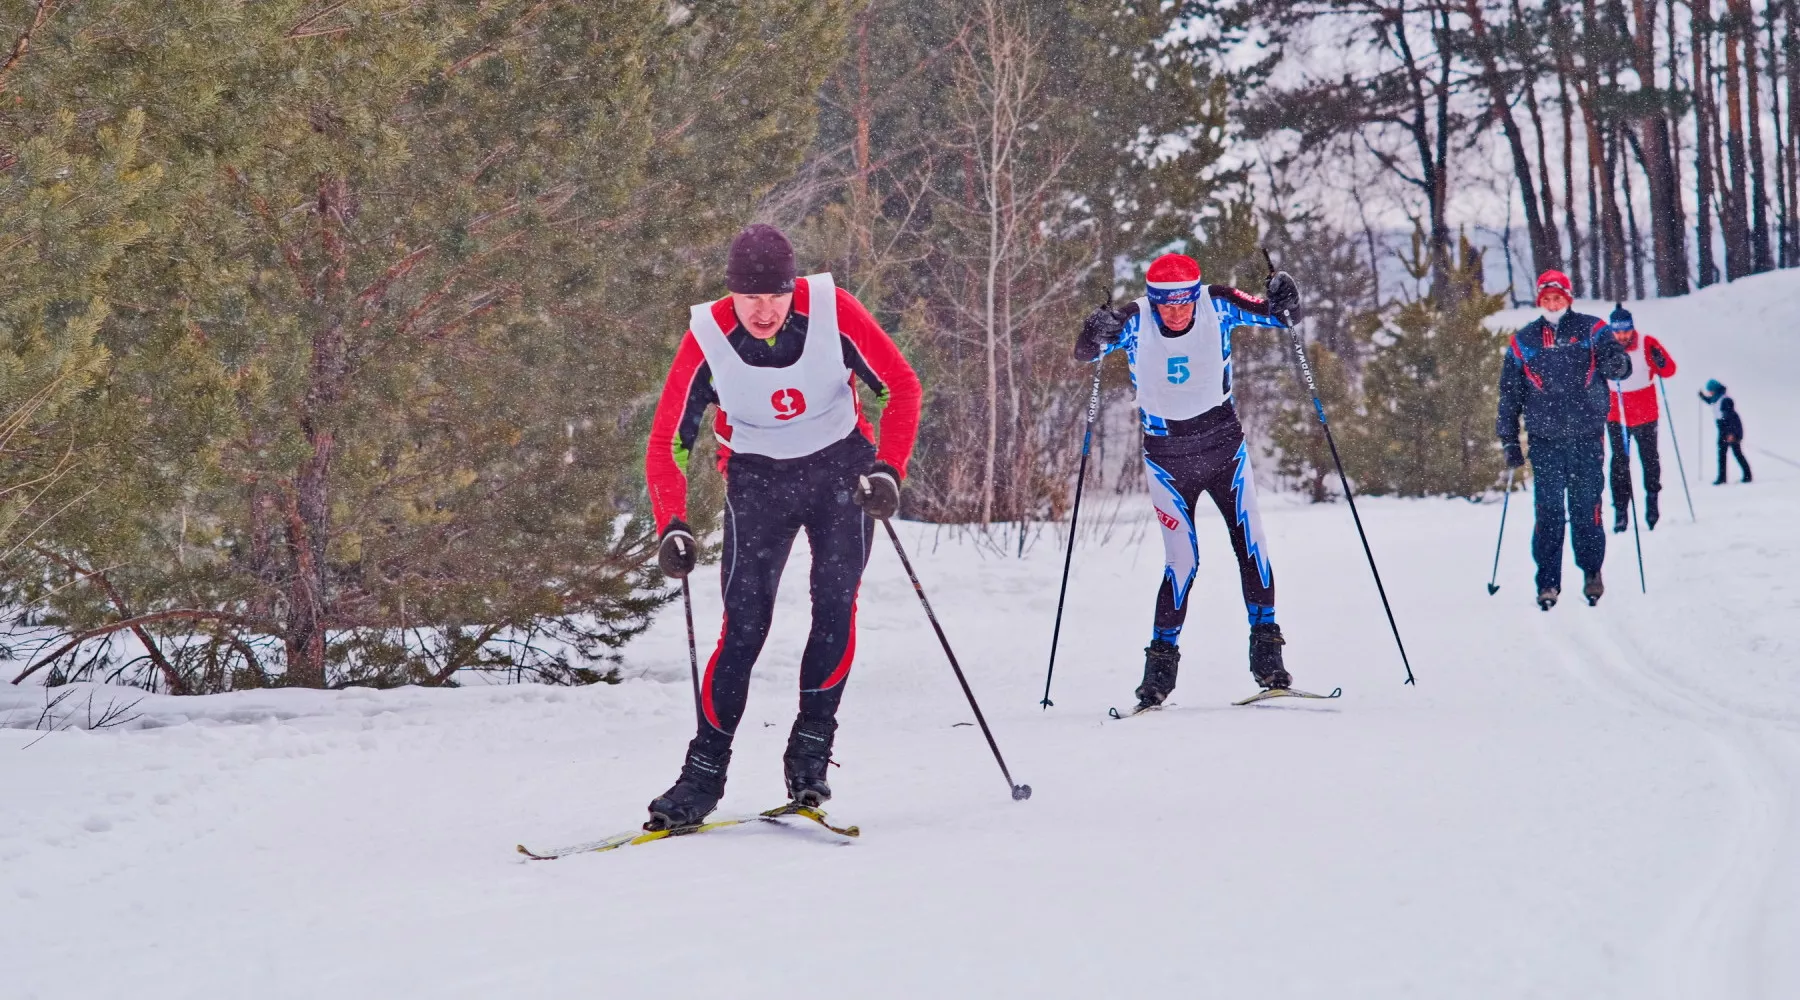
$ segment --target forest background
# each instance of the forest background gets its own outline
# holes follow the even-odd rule
[[[1475,496],[1494,488],[1501,467],[1491,428],[1501,339],[1481,322],[1554,266],[1592,298],[1654,297],[1800,262],[1800,53],[1794,0],[1496,0],[698,0],[690,3],[551,0],[0,0],[0,594],[19,680],[105,679],[181,694],[278,685],[450,684],[475,675],[572,683],[616,679],[616,655],[669,594],[655,570],[640,460],[648,413],[689,304],[718,295],[724,243],[747,221],[773,221],[791,232],[806,270],[833,270],[907,350],[927,385],[926,415],[903,514],[987,533],[1002,552],[1068,514],[1092,370],[1068,355],[1083,313],[1131,292],[1150,258],[1174,248],[1198,257],[1208,280],[1261,290],[1265,249],[1301,282],[1307,346],[1353,482],[1368,494]],[[1273,481],[1328,502],[1336,480],[1282,335],[1244,330],[1234,340],[1237,400]],[[1104,364],[1101,428],[1128,439],[1129,385],[1121,364]],[[702,530],[720,484],[706,471],[693,477]],[[1095,476],[1105,490],[1137,486],[1126,461]]]

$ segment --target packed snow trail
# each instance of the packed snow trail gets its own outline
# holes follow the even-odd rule
[[[1288,662],[1298,686],[1343,698],[1229,707],[1250,692],[1241,601],[1222,530],[1201,531],[1201,563],[1173,707],[1121,724],[1105,717],[1137,684],[1161,555],[1136,499],[1077,548],[1052,710],[1038,707],[1062,553],[1052,536],[1016,560],[954,532],[902,525],[909,551],[1028,802],[1012,802],[895,556],[880,544],[861,596],[860,658],[844,703],[830,815],[863,828],[858,842],[752,826],[547,864],[522,862],[512,845],[577,843],[627,828],[677,771],[693,713],[679,605],[627,651],[625,684],[572,690],[525,686],[436,691],[248,692],[198,699],[146,698],[127,727],[37,733],[43,689],[0,690],[0,766],[0,964],[6,997],[614,997],[666,992],[738,996],[1090,996],[1774,998],[1800,996],[1800,811],[1800,470],[1764,459],[1751,487],[1694,485],[1698,524],[1674,501],[1644,542],[1650,594],[1638,595],[1629,536],[1609,536],[1608,595],[1596,609],[1571,601],[1544,615],[1532,604],[1528,503],[1514,504],[1497,595],[1486,594],[1499,504],[1369,499],[1362,512],[1420,683],[1409,689],[1345,507],[1267,504]],[[1800,275],[1773,275],[1632,311],[1683,365],[1670,393],[1678,409],[1709,376],[1727,383],[1744,411],[1751,460],[1800,433],[1784,384],[1800,355],[1784,324],[1800,314]],[[754,685],[722,813],[762,810],[781,797],[780,761],[806,627],[805,545],[799,546]],[[1712,451],[1691,452],[1693,412],[1676,411],[1689,476],[1710,478]],[[694,577],[699,630],[718,620],[717,574]],[[61,722],[79,722],[89,691],[65,701]],[[97,688],[95,712],[137,694]]]

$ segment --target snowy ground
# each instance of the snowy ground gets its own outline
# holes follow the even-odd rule
[[[1289,663],[1302,687],[1345,690],[1340,701],[1229,708],[1249,691],[1242,617],[1222,530],[1208,530],[1175,709],[1116,724],[1104,717],[1136,684],[1160,558],[1148,533],[1124,528],[1079,549],[1053,710],[1038,709],[1060,557],[1052,538],[1018,561],[915,525],[903,533],[1015,773],[1037,790],[1030,802],[1012,802],[891,550],[879,547],[863,595],[859,664],[844,706],[832,813],[866,831],[849,846],[811,829],[749,828],[550,863],[523,864],[511,847],[585,840],[631,826],[676,771],[692,712],[677,608],[628,653],[627,683],[613,688],[239,694],[203,699],[146,699],[130,728],[36,732],[43,689],[1,691],[0,731],[0,994],[9,997],[541,997],[646,995],[1416,997],[1800,997],[1800,475],[1797,459],[1800,409],[1787,385],[1799,356],[1800,276],[1779,274],[1635,311],[1684,366],[1672,385],[1690,477],[1697,477],[1691,393],[1708,376],[1725,380],[1742,405],[1755,485],[1692,486],[1700,521],[1691,524],[1669,466],[1664,525],[1643,539],[1649,594],[1638,594],[1630,536],[1611,536],[1607,600],[1541,614],[1532,606],[1526,505],[1512,511],[1499,595],[1484,591],[1501,508],[1455,501],[1368,501],[1363,510],[1420,683],[1407,687],[1345,508],[1268,502]],[[804,551],[798,552],[742,732],[725,812],[774,805],[804,626]],[[131,693],[100,688],[62,703],[63,719],[119,702]],[[697,576],[701,631],[717,627],[717,575]]]

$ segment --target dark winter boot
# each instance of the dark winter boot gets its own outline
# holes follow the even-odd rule
[[[730,748],[716,755],[697,748],[698,738],[689,745],[687,757],[676,784],[649,804],[650,819],[643,826],[651,831],[698,825],[715,809],[724,792],[727,771],[731,756]]]
[[[1285,640],[1277,624],[1268,623],[1251,626],[1249,649],[1250,669],[1257,683],[1264,689],[1288,689],[1291,685],[1291,679],[1284,666],[1282,650]]]
[[[1628,518],[1628,511],[1626,507],[1615,507],[1615,517],[1612,529],[1614,533],[1624,533],[1629,525]]]
[[[1179,647],[1163,639],[1156,639],[1145,649],[1146,659],[1143,681],[1135,692],[1138,699],[1137,709],[1146,709],[1161,705],[1172,691],[1176,683],[1180,657]]]
[[[1558,600],[1560,592],[1558,588],[1547,587],[1540,590],[1537,597],[1537,601],[1541,610],[1547,611],[1554,607]]]
[[[801,715],[794,722],[783,760],[787,789],[791,801],[810,807],[817,807],[830,799],[832,794],[826,779],[837,722],[835,718],[818,719]]]
[[[1660,518],[1659,497],[1659,492],[1650,492],[1646,494],[1645,507],[1645,521],[1648,529],[1653,531]]]
[[[1587,599],[1589,606],[1594,606],[1603,595],[1605,590],[1600,570],[1586,572],[1583,590],[1583,595]]]

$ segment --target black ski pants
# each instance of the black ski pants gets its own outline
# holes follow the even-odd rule
[[[1562,439],[1531,439],[1529,454],[1535,486],[1535,523],[1532,549],[1537,568],[1537,589],[1561,589],[1565,525],[1573,544],[1576,565],[1586,572],[1599,572],[1605,559],[1606,533],[1602,515],[1602,465],[1604,445],[1599,432],[1587,437]]]
[[[1716,484],[1726,482],[1728,453],[1734,456],[1741,471],[1742,480],[1746,482],[1752,480],[1752,473],[1742,450],[1741,441],[1735,440],[1727,441],[1722,434],[1717,445],[1718,462]]]
[[[1629,461],[1632,451],[1638,455],[1643,472],[1644,486],[1646,494],[1655,494],[1661,491],[1660,462],[1658,447],[1658,422],[1652,421],[1629,428],[1630,444],[1625,443],[1627,430],[1617,423],[1608,422],[1607,431],[1611,447],[1610,471],[1612,500],[1616,510],[1624,511],[1629,507],[1632,496],[1632,487]]]
[[[1144,455],[1148,481],[1165,548],[1165,571],[1155,604],[1153,638],[1176,643],[1188,611],[1187,598],[1199,566],[1195,517],[1200,498],[1207,495],[1227,526],[1245,601],[1254,621],[1264,614],[1272,622],[1275,602],[1273,573],[1255,492],[1248,450],[1241,428],[1234,416],[1228,424],[1204,435],[1189,437],[1144,437]]]
[[[812,552],[811,582],[812,625],[800,664],[800,715],[834,719],[853,660],[856,599],[874,535],[871,519],[853,501],[854,484],[874,460],[875,448],[858,432],[812,455],[784,461],[746,454],[728,458],[723,558],[721,564],[724,619],[720,641],[706,668],[701,687],[702,718],[696,745],[715,753],[728,748],[745,709],[751,672],[767,638],[781,575],[798,532],[805,530]]]

